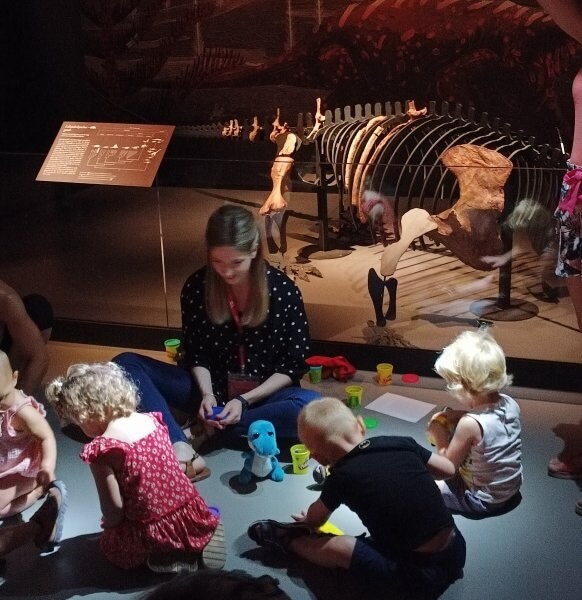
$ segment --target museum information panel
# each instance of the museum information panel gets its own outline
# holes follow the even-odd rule
[[[166,125],[75,122],[64,122],[35,180],[57,182],[149,187],[153,182],[174,130],[174,126]]]

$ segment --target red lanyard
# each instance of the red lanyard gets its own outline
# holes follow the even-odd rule
[[[239,353],[240,373],[244,375],[246,363],[246,354],[244,344],[242,340],[243,329],[241,323],[239,314],[237,311],[232,291],[228,288],[228,303],[231,314],[240,336],[239,349]]]

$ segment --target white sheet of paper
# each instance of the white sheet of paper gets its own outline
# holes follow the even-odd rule
[[[436,405],[417,400],[396,394],[390,393],[385,393],[365,406],[365,408],[404,420],[411,422],[416,422],[418,421],[436,407]]]

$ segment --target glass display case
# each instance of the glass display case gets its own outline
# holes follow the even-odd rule
[[[463,329],[489,326],[505,350],[518,385],[579,390],[582,337],[564,280],[554,275],[557,248],[553,217],[566,160],[562,152],[535,144],[496,122],[490,123],[444,105],[410,115],[411,105],[362,106],[352,113],[327,113],[313,136],[314,121],[294,130],[302,133],[283,190],[287,210],[264,216],[259,212],[274,187],[273,164],[277,149],[266,133],[251,142],[248,122],[237,133],[177,127],[152,187],[70,184],[35,181],[45,155],[3,153],[0,159],[2,196],[0,273],[3,280],[21,293],[39,292],[50,298],[58,319],[54,334],[59,339],[143,347],[163,347],[163,338],[180,330],[180,289],[189,274],[205,263],[204,229],[209,214],[223,203],[239,203],[253,210],[262,226],[265,258],[298,282],[306,305],[315,353],[347,356],[360,368],[369,368],[388,357],[398,371],[431,375],[435,354]],[[456,156],[458,147],[476,151]]]

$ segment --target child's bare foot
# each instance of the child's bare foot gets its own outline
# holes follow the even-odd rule
[[[193,483],[200,481],[210,476],[211,472],[204,460],[187,442],[180,441],[173,443],[173,449],[176,457],[181,466],[182,470],[190,480]]]
[[[211,471],[206,465],[205,460],[194,450],[194,455],[190,463],[191,469],[186,468],[186,472],[190,480],[194,483],[202,480],[207,478],[211,475]]]

